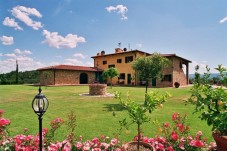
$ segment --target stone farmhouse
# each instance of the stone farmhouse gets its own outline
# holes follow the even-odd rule
[[[55,65],[57,66],[52,66],[38,69],[39,72],[40,70],[40,84],[43,85],[68,85],[87,84],[94,83],[97,77],[96,76],[97,73],[102,71],[94,67],[77,66],[67,65]]]
[[[148,53],[138,50],[133,50],[127,51],[126,47],[125,49],[116,48],[114,53],[109,54],[105,54],[105,51],[100,52],[95,56],[91,56],[94,60],[94,67],[75,66],[67,65],[60,65],[47,67],[38,69],[40,72],[40,85],[70,85],[85,84],[89,84],[99,82],[103,82],[101,74],[105,70],[111,67],[116,67],[120,74],[118,77],[113,78],[113,85],[133,85],[137,86],[146,84],[144,80],[139,78],[138,74],[133,70],[131,66],[131,62],[137,58],[143,56],[149,56],[153,54]],[[189,64],[191,61],[176,55],[177,54],[160,54],[164,57],[167,57],[171,62],[169,66],[162,71],[163,77],[162,79],[153,79],[149,82],[149,86],[154,87],[173,87],[175,82],[177,82],[182,86],[189,84]],[[109,83],[109,78],[106,82]]]

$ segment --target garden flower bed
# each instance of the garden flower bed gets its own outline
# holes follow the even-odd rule
[[[123,141],[116,138],[109,138],[108,136],[102,135],[100,137],[96,137],[90,140],[83,140],[83,136],[75,136],[75,117],[72,112],[68,117],[68,121],[64,122],[61,118],[57,118],[50,122],[50,129],[44,128],[42,132],[43,140],[43,150],[52,151],[125,151]],[[154,137],[147,137],[142,135],[139,137],[141,141],[149,144],[153,146],[158,151],[180,151],[178,150],[195,151],[206,150],[208,151],[215,150],[216,144],[212,142],[208,143],[206,139],[202,137],[202,131],[197,132],[195,135],[190,134],[190,128],[186,121],[186,115],[182,116],[177,113],[173,113],[171,123],[167,122],[160,125],[156,120],[155,123],[159,125],[159,133]],[[7,126],[10,125],[10,120],[3,117],[4,110],[0,110],[0,151],[6,150],[9,151],[39,151],[39,135],[32,136],[28,134],[29,130],[25,128],[23,134],[19,134],[13,137],[8,135]],[[63,124],[67,124],[71,130],[67,137],[62,141],[54,141],[54,135],[61,126]],[[138,141],[138,136],[135,136],[134,141]]]

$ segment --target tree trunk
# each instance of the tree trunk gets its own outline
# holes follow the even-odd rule
[[[148,84],[148,80],[146,80],[146,89],[145,93],[147,94]]]
[[[140,124],[138,124],[138,136],[137,147],[137,151],[139,151],[140,141]]]
[[[112,77],[111,79],[111,90],[112,88]]]
[[[19,78],[18,63],[16,61],[16,84],[18,84]]]
[[[144,105],[146,106],[147,102],[147,94],[148,84],[148,80],[146,80],[146,84],[145,97]]]

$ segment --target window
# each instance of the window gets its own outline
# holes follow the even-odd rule
[[[112,68],[111,67],[115,68],[115,65],[109,65],[108,68]]]
[[[117,63],[122,63],[122,59],[117,59]]]
[[[103,65],[108,63],[107,62],[107,61],[103,61]]]
[[[162,80],[162,81],[166,81],[171,82],[172,80],[172,75],[170,74],[168,75],[164,75],[163,79]]]
[[[129,56],[125,57],[125,63],[128,63],[133,61],[133,56]]]
[[[120,79],[125,79],[125,73],[120,73],[119,78]]]

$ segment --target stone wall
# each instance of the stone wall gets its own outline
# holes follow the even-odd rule
[[[40,71],[40,85],[54,85],[54,71],[52,70],[42,70],[44,71]]]
[[[162,72],[163,75],[170,75],[171,73],[172,77],[172,80],[170,81],[161,81],[161,79],[157,79],[156,82],[156,87],[174,87],[174,83],[176,82],[180,83],[180,87],[181,86],[187,85],[187,80],[186,73],[184,73],[183,68],[183,66],[181,64],[181,60],[180,58],[172,57],[170,58],[169,58],[171,62],[168,68],[165,68]]]
[[[89,87],[89,94],[92,95],[105,95],[106,93],[106,89],[107,85],[105,84],[90,84]]]
[[[173,58],[169,58],[170,62],[169,66],[168,67],[163,69],[162,73],[163,77],[165,75],[172,75],[172,80],[174,75],[173,74],[174,63],[173,65],[174,59]],[[162,81],[161,79],[157,79],[156,82],[156,87],[172,87],[173,85],[173,81]]]
[[[187,85],[187,82],[186,73],[184,73],[183,68],[183,64],[181,67],[180,63],[181,65],[181,60],[179,59],[175,59],[173,63],[174,63],[174,67],[173,74],[174,75],[173,78],[173,84],[176,82],[180,83],[180,87],[181,86]]]
[[[40,81],[41,85],[69,85],[80,84],[80,74],[85,73],[87,74],[88,78],[87,83],[89,84],[94,83],[95,79],[95,72],[86,71],[82,71],[66,70],[47,70],[43,71],[40,71]],[[47,72],[48,74],[48,76],[47,81],[45,77],[45,76]]]

